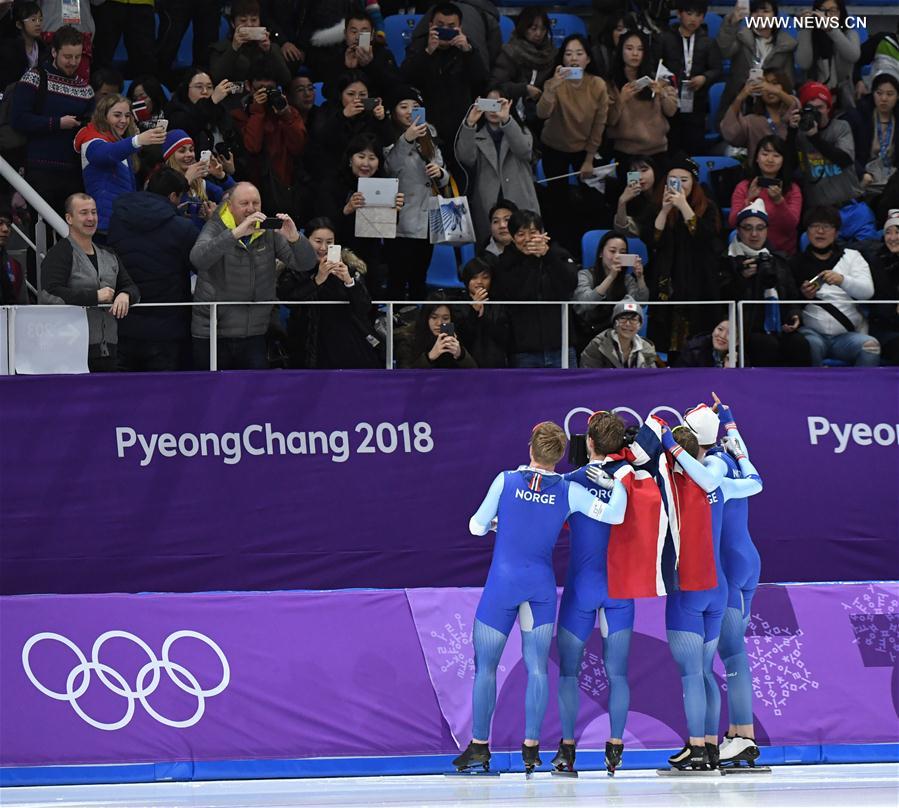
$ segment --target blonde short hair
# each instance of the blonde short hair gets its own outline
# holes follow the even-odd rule
[[[529,442],[531,453],[535,461],[549,465],[554,465],[562,459],[567,444],[567,440],[564,430],[557,424],[551,421],[544,421],[534,427]]]

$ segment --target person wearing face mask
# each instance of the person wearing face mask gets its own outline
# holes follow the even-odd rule
[[[759,198],[739,212],[736,218],[737,237],[729,244],[724,273],[732,279],[732,296],[738,300],[755,301],[766,301],[764,306],[750,305],[743,308],[743,338],[746,349],[746,365],[751,366],[810,366],[811,358],[807,341],[798,331],[800,324],[800,308],[794,304],[780,304],[778,300],[799,300],[799,292],[792,275],[787,257],[775,250],[768,240],[769,219],[765,203]]]
[[[648,38],[641,31],[628,31],[620,37],[613,68],[610,96],[608,136],[612,142],[616,158],[621,162],[629,156],[663,156],[668,149],[667,135],[670,127],[669,119],[678,111],[678,98],[676,89],[666,81],[653,81],[642,89],[639,83],[653,77],[656,67],[653,63]]]
[[[527,7],[519,14],[511,37],[503,46],[492,69],[490,85],[499,89],[502,96],[511,99],[532,132],[539,137],[542,121],[536,113],[536,104],[541,95],[544,82],[552,75],[556,53],[547,13],[539,7]]]
[[[288,329],[288,342],[291,367],[331,369],[371,369],[384,366],[376,350],[380,343],[373,330],[370,318],[371,302],[364,277],[367,269],[364,261],[347,249],[342,249],[340,261],[328,261],[328,248],[335,243],[335,227],[327,218],[315,218],[304,227],[318,262],[315,273],[287,268],[278,275],[277,292],[279,299],[346,302],[347,306],[292,306]]]
[[[458,323],[462,341],[469,349],[479,368],[502,368],[508,366],[509,341],[510,336],[508,316],[505,307],[497,305],[484,305],[490,298],[493,274],[493,263],[482,258],[474,258],[467,262],[463,268],[460,275],[468,297],[474,303],[462,312]]]
[[[819,29],[813,26],[801,28],[798,33],[798,46],[796,52],[796,65],[805,72],[807,79],[825,84],[834,96],[837,108],[842,111],[853,108],[855,101],[855,88],[852,79],[853,69],[861,54],[860,40],[857,30],[846,26],[847,10],[844,0],[814,0],[813,6],[801,15],[814,20],[839,19],[839,26]]]
[[[731,363],[729,356],[729,338],[731,326],[729,320],[722,320],[715,327],[710,334],[703,334],[690,338],[674,360],[673,367],[714,367],[721,368],[736,367],[737,363]]]
[[[864,189],[866,202],[873,205],[895,172],[898,156],[896,147],[898,115],[896,107],[899,96],[899,78],[889,73],[881,73],[872,80],[871,93],[861,98],[854,109],[848,110],[844,116],[852,128],[855,147],[855,167]]]
[[[794,81],[794,52],[798,46],[796,40],[783,28],[775,27],[773,20],[779,13],[777,0],[749,0],[749,14],[754,23],[751,28],[744,25],[745,12],[739,4],[724,18],[716,39],[723,58],[732,60],[722,95],[717,119],[714,123],[716,128],[742,87],[746,85],[752,69],[761,69],[765,72],[779,72]]]
[[[651,157],[635,156],[619,164],[618,173],[619,178],[625,178],[624,186],[619,196],[613,223],[615,229],[633,236],[639,236],[639,221],[646,216],[648,209],[653,205],[652,198],[655,187],[655,162]],[[640,178],[627,181],[627,177],[635,172]]]
[[[455,311],[445,301],[447,296],[439,291],[427,297],[429,301],[434,301],[422,306],[415,321],[409,325],[397,331],[395,339],[397,368],[440,369],[467,369],[479,367],[470,352],[466,350],[456,330],[457,320]]]
[[[792,181],[791,153],[787,144],[777,136],[767,135],[760,140],[753,155],[753,161],[748,171],[749,177],[739,182],[732,193],[729,221],[730,227],[736,227],[739,214],[746,207],[757,200],[762,200],[767,214],[768,236],[772,248],[791,257],[797,250],[797,230],[799,226],[802,206],[802,194],[798,184]]]
[[[788,119],[800,109],[799,101],[793,94],[793,84],[788,76],[777,71],[765,71],[762,80],[753,79],[748,81],[734,98],[721,121],[720,129],[723,139],[733,146],[746,146],[749,155],[755,155],[759,140],[773,134],[785,141],[789,134]],[[743,108],[747,99],[754,99],[750,109],[745,115]]]
[[[480,254],[483,257],[500,257],[512,241],[508,228],[508,224],[511,217],[519,208],[515,203],[500,199],[489,211],[488,216],[490,224],[490,237]]]
[[[533,180],[531,165],[533,142],[532,134],[520,122],[513,110],[511,99],[501,97],[500,92],[495,89],[487,93],[487,99],[500,102],[499,112],[484,112],[478,106],[479,99],[472,105],[465,120],[456,135],[455,151],[457,160],[469,174],[468,194],[477,240],[481,242],[487,238],[490,228],[488,213],[499,198],[510,200],[522,208],[540,211]]]
[[[627,298],[642,302],[649,300],[649,291],[645,280],[642,260],[637,256],[633,268],[623,266],[620,262],[620,256],[629,252],[626,234],[611,230],[604,235],[598,244],[593,267],[581,269],[578,273],[578,283],[574,293],[574,300],[592,303],[606,302],[610,304]],[[610,326],[609,306],[574,306],[576,321],[585,333],[579,340],[579,347]]]
[[[193,141],[198,154],[206,150],[214,150],[216,144],[224,142],[233,153],[240,140],[235,128],[234,121],[228,110],[228,99],[237,97],[233,90],[241,90],[240,86],[225,78],[215,86],[209,74],[200,68],[192,68],[176,89],[166,108],[165,117],[168,121],[169,129],[180,129],[185,131]]]
[[[880,342],[868,334],[865,316],[856,302],[870,299],[875,291],[870,269],[862,254],[856,250],[839,246],[835,241],[841,225],[840,213],[834,206],[815,206],[808,210],[805,218],[808,247],[792,259],[791,268],[802,297],[815,302],[803,308],[800,332],[807,340],[810,346],[813,366],[820,366],[825,358],[833,358],[849,364],[865,367],[878,366],[880,359]]]
[[[875,286],[874,299],[899,299],[899,209],[890,210],[884,226],[883,240],[859,246],[871,268]],[[884,365],[899,365],[899,306],[895,304],[873,304],[871,308],[869,320],[870,332],[881,344],[881,360]]]
[[[137,154],[143,147],[163,145],[166,135],[163,129],[157,128],[138,133],[131,111],[130,101],[120,95],[109,95],[100,100],[95,109],[90,123],[77,133],[74,144],[75,150],[81,155],[85,188],[96,201],[99,218],[97,232],[104,238],[112,211],[112,203],[117,196],[136,190]]]
[[[613,308],[612,326],[598,334],[587,346],[581,355],[581,367],[590,368],[640,368],[655,367],[657,357],[653,343],[639,334],[643,319],[641,306],[631,298],[626,297]]]

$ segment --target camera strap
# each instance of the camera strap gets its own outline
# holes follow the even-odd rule
[[[847,332],[855,332],[855,327],[849,318],[834,305],[830,303],[818,303],[819,307],[828,313],[835,319],[845,328]]]

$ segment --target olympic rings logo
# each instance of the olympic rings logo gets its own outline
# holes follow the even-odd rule
[[[672,424],[680,424],[684,422],[681,413],[674,408],[666,405],[661,405],[652,409],[648,417],[661,412],[670,414],[664,418],[668,422]],[[576,415],[582,413],[589,418],[595,410],[584,407],[575,407],[568,412],[564,420],[563,428],[569,439],[571,435],[570,426],[570,420]],[[634,410],[628,407],[621,406],[611,409],[611,413],[622,414],[626,414],[632,417],[636,423],[638,427],[642,427],[644,423],[644,419]]]
[[[205,711],[205,700],[223,692],[230,682],[230,666],[220,647],[204,634],[189,629],[172,632],[162,644],[161,660],[145,642],[133,634],[125,631],[113,630],[101,634],[93,644],[90,662],[76,644],[63,635],[51,632],[41,632],[28,639],[22,650],[22,665],[32,684],[43,694],[55,700],[69,702],[78,716],[90,725],[100,730],[113,731],[127,726],[135,714],[135,702],[139,701],[146,712],[161,724],[176,728],[188,728],[199,722]],[[39,681],[31,669],[30,654],[35,645],[46,640],[53,640],[69,648],[78,659],[78,663],[67,675],[65,693],[51,690]],[[192,638],[207,644],[217,656],[223,669],[220,682],[212,688],[202,688],[196,677],[185,667],[169,658],[172,645],[181,638]],[[90,685],[92,671],[112,693],[127,699],[127,705],[124,716],[115,722],[101,722],[88,715],[78,703]],[[124,639],[135,643],[150,659],[138,671],[134,689],[117,670],[100,661],[100,649],[110,639]],[[192,716],[183,720],[174,720],[162,715],[153,708],[147,699],[157,690],[163,669],[171,682],[182,691],[197,698],[197,707]]]

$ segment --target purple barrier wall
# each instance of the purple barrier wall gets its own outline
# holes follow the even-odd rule
[[[468,535],[467,523],[497,471],[526,461],[529,430],[540,420],[551,419],[582,432],[590,410],[618,407],[631,421],[657,407],[667,420],[715,391],[732,406],[766,486],[751,504],[751,528],[763,559],[764,581],[866,580],[899,577],[899,450],[899,369],[872,370],[582,371],[247,373],[20,378],[0,379],[4,428],[2,504],[0,511],[0,594],[54,593],[482,585],[490,559],[491,542]],[[563,542],[556,561],[564,575],[568,547]]]
[[[480,590],[443,588],[418,590],[149,595],[18,596],[0,600],[0,766],[449,753],[468,740],[473,664],[470,631]],[[747,641],[755,692],[754,704],[758,735],[763,744],[785,745],[898,742],[899,585],[891,584],[820,585],[763,586],[756,597]],[[685,731],[679,675],[665,644],[663,599],[639,601],[630,661],[631,705],[625,740],[630,749],[678,747]],[[501,659],[493,748],[517,750],[523,730],[524,670],[516,628]],[[598,632],[593,632],[581,673],[582,704],[578,732],[583,748],[601,748],[607,736],[607,688]],[[553,645],[550,667],[550,705],[542,735],[547,748],[554,746],[560,732],[556,705],[557,655]]]

